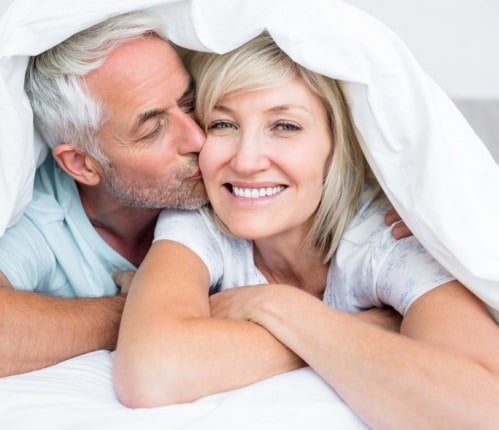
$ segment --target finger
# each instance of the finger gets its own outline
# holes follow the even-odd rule
[[[386,213],[384,219],[386,225],[391,225],[396,222],[401,220],[401,218],[397,212],[396,213],[395,209],[391,208]]]
[[[122,276],[122,272],[115,272],[112,274],[112,278],[117,287],[120,288],[121,284]]]
[[[401,239],[411,236],[412,234],[411,230],[402,222],[399,222],[393,226],[391,231],[394,238],[398,240]]]

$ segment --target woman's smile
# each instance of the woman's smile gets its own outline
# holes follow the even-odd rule
[[[236,197],[247,199],[258,199],[267,197],[271,197],[279,194],[284,191],[286,187],[282,185],[269,186],[261,187],[245,187],[237,186],[230,184],[226,184],[227,189]]]

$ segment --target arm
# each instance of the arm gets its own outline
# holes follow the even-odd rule
[[[184,246],[167,240],[161,240],[154,243],[132,281],[124,311],[113,370],[118,397],[128,407],[147,407],[189,401],[208,394],[242,386],[282,372],[301,367],[304,362],[261,327],[248,321],[237,321],[211,317],[208,297],[209,277],[206,267],[195,253]]]
[[[451,282],[428,292],[415,301],[403,319],[401,336],[366,324],[353,316],[331,309],[318,300],[293,287],[278,285],[250,287],[237,291],[223,291],[224,298],[214,298],[213,306],[225,306],[224,313],[236,318],[247,319],[262,325],[299,355],[323,377],[370,426],[383,428],[499,428],[499,329],[479,300],[457,282]],[[314,315],[314,318],[303,318],[302,315]]]
[[[358,318],[369,324],[375,325],[381,328],[398,333],[400,333],[402,317],[397,311],[390,307],[375,307],[354,313],[352,314]]]
[[[114,349],[117,337],[120,318],[125,298],[121,296],[94,298],[70,299],[53,297],[35,293],[14,290],[4,274],[0,271],[0,376],[4,376],[38,369],[87,352],[99,349]]]

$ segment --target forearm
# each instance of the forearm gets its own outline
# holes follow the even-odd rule
[[[176,322],[146,323],[147,333],[136,331],[134,336],[121,335],[115,357],[114,368],[117,391],[121,401],[129,407],[150,407],[173,403],[187,402],[211,394],[241,387],[283,372],[289,371],[303,366],[303,361],[262,327],[250,322],[206,317]],[[129,327],[122,327],[128,332]]]
[[[428,342],[420,342],[364,323],[353,316],[334,311],[313,298],[309,298],[297,291],[289,290],[277,300],[266,300],[262,297],[251,316],[253,320],[264,326],[299,355],[325,379],[370,426],[378,428],[496,428],[499,420],[496,413],[499,402],[499,383],[497,372],[491,371],[465,355],[456,354],[447,348],[439,348]],[[314,314],[314,319],[307,319],[300,316]]]
[[[67,299],[47,296],[35,293],[22,292],[0,286],[0,376],[4,376],[38,369],[93,350],[115,348],[121,315],[125,298],[120,296],[97,298]]]

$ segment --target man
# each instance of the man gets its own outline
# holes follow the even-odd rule
[[[26,76],[26,89],[33,107],[36,128],[52,148],[52,154],[37,171],[33,200],[22,219],[0,238],[0,376],[14,374],[40,368],[89,351],[100,349],[114,350],[124,299],[113,282],[113,273],[124,270],[135,270],[150,246],[157,216],[162,208],[196,208],[206,202],[206,196],[197,162],[197,155],[204,141],[204,135],[193,119],[194,87],[177,54],[161,33],[161,22],[143,13],[132,13],[113,18],[78,34],[31,60]]]

